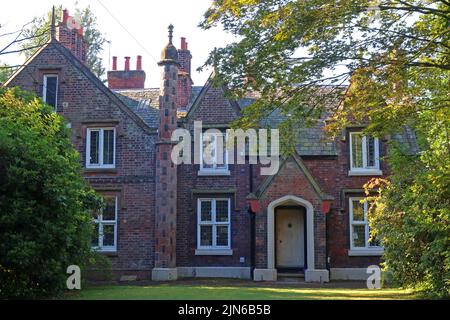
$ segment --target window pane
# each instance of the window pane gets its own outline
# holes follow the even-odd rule
[[[203,246],[212,246],[212,226],[200,226],[200,245]]]
[[[219,168],[225,168],[227,160],[226,159],[226,140],[224,135],[223,134],[221,135],[217,135],[216,138],[217,158],[216,163],[216,167]],[[219,152],[219,148],[220,146],[220,150]]]
[[[104,134],[103,153],[103,164],[107,165],[111,165],[114,164],[114,130],[104,130]]]
[[[91,131],[90,134],[90,156],[89,163],[92,164],[99,164],[99,131]]]
[[[93,232],[91,246],[94,247],[98,247],[99,245],[99,225],[97,222],[94,226],[94,230]]]
[[[369,247],[382,247],[381,242],[378,238],[370,236],[370,226],[369,228],[369,237],[372,239],[369,239]]]
[[[203,162],[203,168],[213,168],[213,165],[215,161],[215,137],[212,135],[208,134],[204,134],[203,137],[202,160]]]
[[[362,144],[362,135],[360,134],[353,134],[351,135],[352,139],[352,160],[353,168],[362,168],[363,166]]]
[[[366,233],[365,235],[366,226],[364,225],[353,225],[352,228],[352,235],[353,247],[365,247],[366,241]]]
[[[353,209],[353,221],[361,221],[361,222],[365,221],[364,208],[364,204],[359,202],[361,201],[359,200],[354,200],[352,201]]]
[[[375,167],[375,139],[372,137],[368,137],[366,138],[367,148],[367,166],[370,167]]]
[[[114,234],[115,226],[113,225],[103,225],[103,247],[111,247],[115,246],[115,238]]]
[[[114,197],[105,197],[105,202],[106,206],[104,210],[103,211],[103,215],[102,220],[104,221],[108,220],[109,221],[115,221],[116,219],[116,198]]]
[[[57,88],[57,77],[55,76],[48,76],[47,78],[46,76],[45,99],[47,104],[54,106],[56,106]]]
[[[229,227],[227,226],[217,226],[216,232],[217,234],[216,245],[219,246],[228,246],[228,235]]]
[[[216,202],[216,222],[228,222],[228,200],[219,200],[217,201]]]
[[[212,211],[211,201],[201,201],[201,221],[212,221],[212,215],[211,211]]]

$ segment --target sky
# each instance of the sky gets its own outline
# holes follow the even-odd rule
[[[98,28],[112,44],[105,44],[102,56],[105,68],[109,70],[111,63],[109,57],[118,56],[118,70],[124,69],[124,56],[131,56],[131,69],[135,68],[137,55],[143,55],[143,68],[147,73],[146,88],[159,87],[160,83],[160,71],[157,65],[162,48],[167,44],[168,28],[169,23],[174,25],[174,44],[178,49],[180,45],[180,37],[186,37],[192,56],[192,78],[195,85],[203,85],[210,74],[210,70],[199,73],[195,70],[206,61],[209,52],[216,47],[222,47],[234,40],[233,36],[226,33],[219,27],[204,31],[197,26],[202,20],[203,14],[211,4],[213,0],[126,0],[78,0],[78,7],[83,8],[89,5],[98,19]],[[69,13],[74,11],[76,1],[66,0],[41,0],[37,1],[23,0],[3,1],[0,12],[0,35],[17,30],[37,16],[42,16],[55,5],[68,9]],[[24,56],[19,54],[0,55],[0,61],[13,65],[21,65],[24,61]],[[3,48],[11,37],[0,37],[0,48]],[[111,16],[102,4],[115,16],[128,32]],[[137,41],[132,38],[129,33],[135,37]]]

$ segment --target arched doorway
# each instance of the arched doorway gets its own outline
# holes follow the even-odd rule
[[[298,273],[303,271],[306,269],[307,261],[307,249],[306,212],[306,208],[298,205],[292,205],[290,206],[279,206],[275,208],[275,267],[278,273]]]
[[[270,203],[267,210],[267,230],[268,252],[267,256],[269,269],[276,269],[276,213],[278,210],[278,213],[285,208],[291,208],[291,211],[285,210],[285,214],[288,218],[284,223],[286,228],[289,228],[289,217],[292,221],[296,221],[298,232],[302,224],[305,226],[303,231],[307,234],[303,243],[301,239],[302,234],[295,236],[295,230],[293,230],[292,242],[286,247],[291,247],[290,251],[297,251],[299,254],[291,263],[295,263],[295,259],[299,262],[301,262],[301,254],[303,251],[305,264],[303,267],[308,270],[314,270],[314,210],[312,204],[306,200],[292,195],[287,195]],[[295,219],[295,213],[299,219],[301,212],[305,212],[303,221]],[[292,249],[293,245],[303,245],[303,248],[296,248]],[[292,223],[291,228],[295,227]],[[279,229],[282,233],[283,228]]]

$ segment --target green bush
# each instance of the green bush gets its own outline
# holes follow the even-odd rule
[[[392,146],[389,158],[394,173],[389,180],[375,179],[365,187],[369,190],[379,186],[379,194],[372,198],[376,201],[370,212],[370,222],[373,234],[382,239],[385,250],[385,269],[392,272],[393,280],[402,286],[413,288],[432,297],[444,298],[450,296],[450,181],[449,142],[446,131],[439,131],[429,137],[428,147],[419,155],[409,155],[402,151],[399,146]]]
[[[69,132],[63,119],[33,96],[16,88],[14,89],[0,89],[0,298],[40,298],[53,296],[64,290],[67,277],[66,270],[69,265],[78,265],[82,267],[91,256],[90,241],[92,230],[92,217],[90,212],[101,207],[102,201],[86,183],[82,176],[79,156],[69,140]]]

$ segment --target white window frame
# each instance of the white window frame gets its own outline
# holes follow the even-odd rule
[[[231,248],[231,202],[230,198],[199,198],[197,201],[197,250],[230,250]],[[228,201],[228,222],[216,222],[216,201]],[[212,246],[201,246],[201,226],[212,226]],[[217,246],[217,226],[228,226],[228,246]],[[201,221],[201,203],[206,201],[211,202],[211,221]]]
[[[106,169],[114,169],[116,166],[116,128],[112,127],[104,127],[102,128],[87,128],[86,139],[86,168],[93,169],[103,168]],[[104,131],[108,131],[113,130],[113,164],[103,164],[104,158],[103,160],[104,138]],[[99,148],[98,152],[99,154],[99,164],[91,164],[90,161],[91,156],[90,152],[91,148],[91,132],[99,132]]]
[[[374,137],[374,145],[375,151],[374,149],[375,165],[373,166],[368,166],[367,141],[367,136],[360,132],[349,132],[349,144],[350,148],[349,149],[350,167],[349,176],[370,175],[382,175],[382,171],[380,169],[380,159],[379,161],[380,153],[380,146],[378,138]],[[355,167],[353,163],[353,136],[360,135],[362,136],[361,141],[361,146],[363,167]]]
[[[118,222],[117,224],[118,216],[118,196],[105,196],[104,197],[115,198],[115,220],[103,220],[103,213],[100,213],[97,217],[97,219],[94,219],[94,224],[97,225],[98,223],[98,246],[93,246],[92,249],[96,251],[103,252],[117,252],[117,229]],[[103,229],[104,225],[114,225],[114,246],[103,246],[103,240],[104,236],[103,233]]]
[[[230,175],[228,160],[228,151],[226,147],[227,140],[228,138],[228,134],[223,132],[220,133],[208,132],[208,135],[215,135],[215,141],[214,145],[215,151],[215,157],[214,162],[211,168],[204,168],[203,149],[203,139],[205,132],[200,135],[200,168],[199,175]],[[223,139],[223,143],[225,162],[223,167],[217,167],[217,155],[218,157],[217,148],[217,137],[222,135]]]
[[[47,103],[46,98],[47,100],[47,82],[48,78],[53,77],[51,78],[56,78],[56,83],[55,102],[55,107],[54,105],[55,110],[56,110],[58,103],[58,98],[59,82],[59,78],[57,74],[45,74],[43,77],[43,90],[42,97],[45,103]]]
[[[384,248],[381,246],[371,246],[369,243],[370,236],[369,232],[370,232],[369,228],[368,215],[369,205],[368,201],[364,201],[364,221],[354,221],[353,208],[353,201],[361,201],[365,199],[364,197],[349,197],[349,228],[350,244],[350,248],[349,255],[358,256],[365,256],[376,255],[382,255]],[[365,226],[365,247],[355,247],[353,244],[353,226],[360,225]]]

